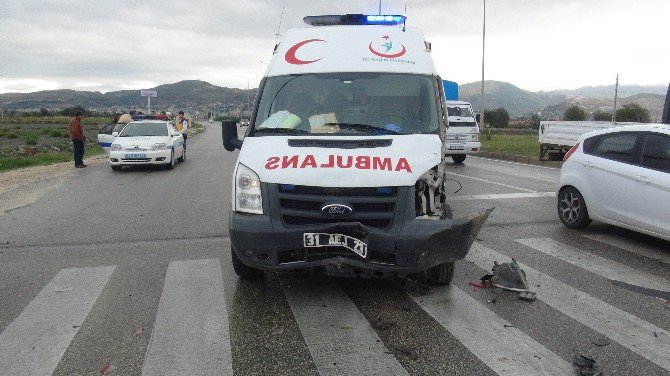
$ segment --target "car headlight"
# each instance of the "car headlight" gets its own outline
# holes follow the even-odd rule
[[[257,174],[252,170],[242,164],[238,164],[237,171],[236,169],[234,199],[235,201],[235,211],[253,214],[263,214],[260,180]]]
[[[151,151],[162,150],[166,149],[167,147],[168,146],[164,143],[156,143],[151,147]]]
[[[110,148],[111,151],[120,151],[122,150],[122,146],[119,144],[112,144]]]

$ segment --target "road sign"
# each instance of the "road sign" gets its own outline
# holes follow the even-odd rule
[[[157,91],[153,90],[141,90],[141,96],[152,97],[157,97]]]

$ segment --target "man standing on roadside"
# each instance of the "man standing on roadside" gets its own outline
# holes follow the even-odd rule
[[[74,162],[76,168],[84,168],[88,166],[83,163],[84,149],[84,143],[86,139],[81,122],[83,118],[83,115],[81,111],[77,111],[74,115],[70,120],[69,125],[69,134],[73,144]]]
[[[184,111],[179,111],[178,113],[177,124],[177,128],[182,134],[184,138],[184,148],[186,148],[186,144],[187,136],[186,132],[189,126],[188,121],[184,116]]]

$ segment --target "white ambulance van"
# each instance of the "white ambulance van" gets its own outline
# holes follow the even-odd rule
[[[364,277],[419,277],[435,283],[448,284],[453,277],[455,260],[464,258],[492,208],[453,220],[445,187],[445,139],[447,120],[443,89],[430,55],[430,46],[419,29],[405,26],[405,16],[336,15],[304,17],[308,27],[289,30],[275,52],[260,86],[250,123],[243,140],[238,139],[235,122],[222,122],[223,144],[228,151],[240,149],[233,178],[233,193],[229,224],[234,269],[241,278],[261,278],[265,271],[308,269],[320,271],[328,275]]]
[[[463,101],[451,101],[447,100],[446,104],[448,120],[448,128],[446,132],[446,154],[451,156],[455,164],[462,164],[466,158],[467,154],[477,153],[481,148],[480,135],[480,131],[476,121],[475,116],[470,103]]]

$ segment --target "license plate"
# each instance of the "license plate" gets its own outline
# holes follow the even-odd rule
[[[144,159],[146,158],[146,154],[125,154],[125,159]]]
[[[363,258],[366,258],[367,254],[367,244],[360,240],[346,235],[340,234],[314,233],[303,233],[304,247],[309,248],[334,246],[346,248]]]
[[[451,145],[447,148],[450,150],[464,150],[465,148],[465,146],[463,145]]]

